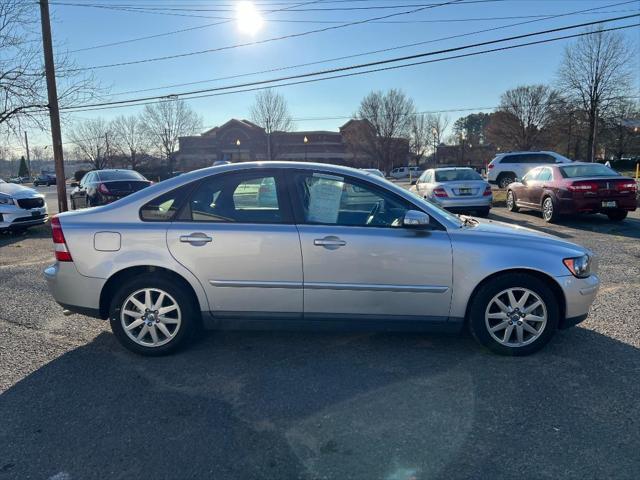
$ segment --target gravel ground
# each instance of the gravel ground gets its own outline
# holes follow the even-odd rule
[[[120,348],[105,323],[76,315],[66,317],[47,294],[41,272],[53,257],[48,227],[35,228],[23,236],[0,235],[0,480],[8,479],[203,478],[246,479],[379,479],[390,480],[479,478],[640,478],[639,376],[640,372],[640,215],[636,213],[619,225],[598,216],[570,219],[559,226],[545,225],[538,215],[495,209],[493,219],[513,222],[555,234],[592,248],[599,256],[603,286],[588,320],[578,327],[560,332],[542,353],[526,358],[503,358],[487,353],[467,337],[408,334],[280,332],[210,332],[190,350],[167,358],[140,358]]]

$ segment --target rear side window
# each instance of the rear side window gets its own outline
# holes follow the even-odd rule
[[[185,203],[187,196],[193,185],[189,184],[166,193],[150,201],[141,208],[139,215],[143,221],[157,221],[164,222],[174,220],[177,213]]]
[[[205,179],[194,191],[186,205],[185,210],[181,215],[181,220],[200,222],[274,223],[290,223],[291,219],[286,208],[286,198],[281,190],[280,183],[275,174],[252,173],[250,174],[216,175]]]
[[[550,181],[552,178],[552,173],[550,169],[548,168],[543,168],[537,178],[537,180],[544,181]]]

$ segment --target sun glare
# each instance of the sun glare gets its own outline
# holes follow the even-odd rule
[[[236,11],[236,18],[239,31],[243,33],[252,35],[258,32],[263,27],[263,20],[260,13],[250,1],[242,1],[238,3]]]

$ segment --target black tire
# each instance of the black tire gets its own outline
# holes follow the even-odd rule
[[[628,213],[626,210],[615,210],[606,213],[609,219],[609,220],[617,222],[622,221],[627,217]]]
[[[487,282],[481,286],[474,296],[469,306],[467,322],[472,336],[482,345],[497,354],[509,356],[525,356],[536,352],[545,346],[551,339],[557,329],[560,311],[557,299],[551,289],[540,278],[524,273],[506,273]],[[485,319],[485,314],[490,303],[495,296],[509,288],[525,288],[533,292],[543,301],[547,314],[547,322],[541,334],[531,343],[521,346],[511,346],[503,345],[493,338],[488,329]]]
[[[510,211],[515,213],[519,211],[519,207],[517,206],[516,201],[515,195],[512,190],[508,190],[507,194],[506,203],[506,208]]]
[[[490,207],[485,207],[487,208],[478,209],[476,212],[476,216],[483,218],[487,218],[489,215],[490,211]]]
[[[548,223],[553,223],[557,221],[559,217],[555,203],[551,197],[548,196],[543,198],[542,205],[542,216],[544,220]]]
[[[109,318],[112,331],[121,344],[126,348],[135,353],[148,356],[160,356],[174,352],[185,346],[191,341],[201,322],[200,309],[190,291],[170,277],[150,273],[146,273],[132,278],[124,283],[118,290],[112,299],[109,310]],[[182,323],[176,328],[177,332],[169,342],[159,346],[144,346],[138,343],[128,336],[121,320],[121,311],[125,306],[125,302],[130,295],[145,288],[159,289],[173,297],[178,305]]]
[[[508,187],[508,185],[514,182],[515,182],[515,176],[512,174],[502,174],[498,180],[499,186],[504,189]]]

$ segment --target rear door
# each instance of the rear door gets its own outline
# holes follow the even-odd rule
[[[305,318],[312,318],[413,319],[428,321],[443,321],[448,318],[451,297],[452,275],[452,249],[448,233],[438,225],[429,230],[414,230],[402,227],[402,219],[407,210],[418,208],[409,202],[374,184],[347,176],[319,171],[299,171],[292,175],[295,193],[293,202],[300,234],[304,273],[304,304]]]
[[[221,317],[241,315],[250,318],[252,314],[260,316],[297,317],[302,315],[302,261],[298,232],[292,220],[289,201],[280,170],[270,169],[213,175],[201,181],[194,189],[176,221],[172,223],[167,232],[167,244],[172,255],[198,278],[203,286],[214,314]]]

